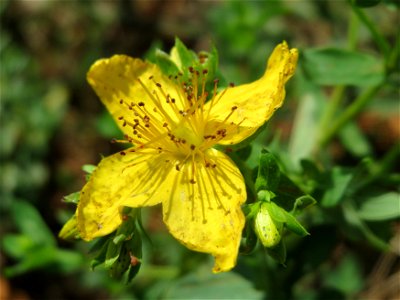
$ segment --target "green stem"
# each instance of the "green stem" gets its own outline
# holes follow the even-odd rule
[[[339,86],[335,87],[330,100],[328,103],[323,115],[322,115],[320,123],[320,136],[322,136],[330,126],[330,124],[334,117],[336,112],[341,105],[342,104],[345,88],[344,84]]]
[[[328,129],[337,111],[343,102],[343,98],[346,87],[343,85],[335,87],[330,100],[321,118],[320,125],[320,139]],[[349,50],[354,50],[356,49],[358,33],[359,25],[359,20],[357,16],[353,13],[351,13],[350,23],[349,24],[347,36],[347,44]]]
[[[351,5],[354,12],[364,24],[370,32],[374,40],[382,53],[384,54],[385,58],[387,58],[389,54],[390,50],[390,45],[384,37],[380,34],[375,25],[368,17],[364,12],[364,11],[355,5],[354,5],[353,1],[349,0],[350,4]]]
[[[380,162],[375,163],[371,171],[371,175],[367,179],[365,183],[365,185],[367,185],[373,181],[379,178],[385,174],[389,174],[389,171],[394,168],[395,164],[396,166],[396,161],[400,155],[400,142],[397,142],[397,143],[393,145],[391,149],[387,152]]]
[[[388,57],[386,63],[386,68],[388,74],[394,70],[397,70],[397,65],[400,53],[400,36],[397,36],[397,38],[394,47],[393,47],[391,52]]]
[[[347,46],[349,50],[355,50],[357,45],[358,32],[359,28],[359,19],[355,13],[353,12],[351,12],[350,24],[349,25],[347,37]]]
[[[363,94],[359,95],[353,103],[349,106],[346,109],[331,126],[327,128],[320,140],[318,144],[322,147],[326,145],[333,137],[345,124],[358,115],[365,106],[373,97],[380,89],[384,84],[380,84],[366,90]]]

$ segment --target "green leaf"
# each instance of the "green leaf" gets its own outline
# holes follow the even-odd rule
[[[369,221],[380,221],[392,219],[400,217],[400,194],[395,192],[390,192],[385,194],[365,199],[357,212],[361,219]]]
[[[80,197],[80,190],[79,192],[75,192],[63,197],[63,201],[67,203],[69,203],[78,204]]]
[[[384,79],[384,74],[383,63],[377,58],[370,55],[357,52],[335,48],[323,48],[321,49],[310,49],[302,52],[302,58],[299,60],[305,72],[313,82],[322,85],[345,85],[368,86],[372,86],[380,84]]]
[[[4,237],[2,241],[2,248],[6,254],[14,258],[15,259],[20,259],[28,253],[31,248],[35,246],[35,245],[32,241],[29,236],[18,234],[19,235],[13,234],[9,234],[5,236]]]
[[[342,204],[343,214],[345,219],[348,224],[356,228],[361,231],[364,236],[369,243],[378,249],[382,251],[388,251],[390,247],[389,246],[386,241],[382,240],[382,238],[375,235],[360,217],[357,212],[352,202],[351,201],[347,201]]]
[[[281,174],[279,184],[279,185],[275,193],[277,195],[276,196],[273,201],[281,207],[288,211],[292,209],[295,201],[297,198],[303,196],[305,193],[301,190],[297,184],[296,184],[284,174],[282,172]]]
[[[256,180],[255,187],[257,192],[261,190],[275,191],[277,189],[280,179],[280,170],[275,158],[273,154],[269,153],[265,150],[262,150],[260,160],[258,171],[258,175]]]
[[[87,259],[83,257],[81,253],[74,251],[71,250],[57,249],[55,256],[54,261],[56,265],[54,267],[60,274],[64,274],[74,272],[78,270],[84,265],[85,265],[85,259]]]
[[[360,291],[363,286],[363,274],[362,269],[355,255],[351,253],[346,253],[342,258],[338,265],[335,266],[326,272],[323,277],[323,282],[325,286],[336,289],[344,293],[345,295],[354,294]]]
[[[332,207],[338,205],[344,198],[345,192],[354,174],[350,171],[339,167],[334,167],[329,175],[330,177],[330,183],[321,201],[321,204],[326,207]]]
[[[11,212],[13,216],[15,222],[21,233],[29,237],[35,244],[45,246],[45,245],[54,246],[56,243],[55,239],[52,233],[49,229],[36,209],[32,205],[27,202],[19,201],[14,201],[11,206]]]
[[[4,272],[7,277],[10,277],[26,273],[30,271],[34,270],[48,266],[52,263],[54,263],[56,252],[56,248],[52,246],[47,245],[43,245],[43,246],[30,249],[27,255],[15,265],[10,267],[5,268]]]
[[[188,274],[170,283],[168,287],[162,291],[161,295],[157,295],[156,299],[251,299],[255,300],[264,298],[263,292],[257,290],[253,285],[253,284],[235,272],[229,272],[218,274],[218,276],[210,273],[209,268],[200,268],[197,272]]]
[[[341,141],[348,151],[352,154],[358,157],[363,157],[368,156],[372,154],[372,148],[370,144],[367,139],[354,122],[350,122],[342,128],[339,132],[339,136]]]

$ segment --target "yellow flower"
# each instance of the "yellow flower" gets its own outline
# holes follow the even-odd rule
[[[260,79],[252,83],[228,88],[218,93],[216,87],[212,95],[208,95],[204,88],[204,75],[192,70],[192,84],[180,82],[180,78],[167,78],[156,65],[122,55],[118,55],[95,62],[87,76],[89,82],[119,125],[125,136],[125,140],[135,146],[102,160],[81,192],[77,212],[78,229],[82,238],[88,240],[105,235],[115,230],[123,222],[120,214],[122,206],[135,207],[151,206],[162,203],[163,219],[171,234],[189,249],[212,254],[215,258],[214,272],[227,271],[235,266],[244,222],[241,206],[246,200],[246,190],[244,180],[239,170],[225,154],[212,147],[217,144],[228,145],[238,143],[253,134],[273,113],[282,104],[285,94],[284,84],[294,73],[298,55],[296,49],[289,49],[285,42],[277,46],[269,59],[266,72]]]

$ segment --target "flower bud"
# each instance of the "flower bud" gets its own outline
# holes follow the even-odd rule
[[[280,242],[281,238],[280,231],[275,223],[271,217],[268,208],[268,203],[264,203],[260,205],[260,209],[256,216],[255,221],[254,228],[255,226],[255,231],[257,235],[264,247],[270,248],[276,246]]]

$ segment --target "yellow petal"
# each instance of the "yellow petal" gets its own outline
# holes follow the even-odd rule
[[[161,70],[156,65],[123,55],[116,55],[108,59],[102,59],[95,62],[90,69],[87,75],[88,81],[114,118],[121,129],[125,134],[132,135],[132,128],[127,124],[134,123],[134,119],[139,117],[134,113],[139,113],[142,119],[145,115],[155,122],[159,122],[158,126],[162,126],[165,122],[176,122],[178,118],[177,110],[182,107],[181,96],[178,91],[178,87],[170,80],[162,74]],[[167,94],[170,99],[176,99],[175,105],[178,109],[174,108],[166,102]],[[140,107],[136,106],[140,103],[144,105]],[[132,110],[132,103],[136,108]]]
[[[209,123],[206,129],[206,134],[212,134],[223,127],[227,130],[226,137],[218,143],[223,144],[234,144],[243,140],[252,134],[269,119],[275,110],[281,106],[285,96],[285,84],[294,73],[296,66],[298,57],[298,53],[297,49],[289,49],[287,43],[283,42],[276,47],[273,52],[268,61],[266,72],[261,78],[256,81],[251,83],[229,88],[217,95],[214,101],[208,101],[206,109],[212,106],[210,112]],[[233,107],[234,109],[233,113],[230,112]],[[226,121],[228,114],[231,114]]]
[[[118,153],[103,159],[92,174],[88,182],[81,191],[80,200],[78,204],[77,214],[78,226],[82,239],[86,240],[90,240],[96,237],[103,236],[113,231],[121,224],[122,220],[120,213],[123,206],[137,207],[142,206],[150,206],[160,203],[165,194],[162,185],[173,166],[170,162],[166,162],[165,156],[150,149],[133,152],[128,151]]]
[[[163,202],[163,209],[164,221],[172,235],[188,248],[193,250],[212,254],[215,258],[214,272],[228,271],[235,266],[244,222],[244,216],[241,209],[241,204],[245,201],[246,191],[243,177],[238,169],[225,154],[214,149],[209,149],[203,158],[199,158],[195,161],[188,162],[173,176],[168,177],[172,192]]]

